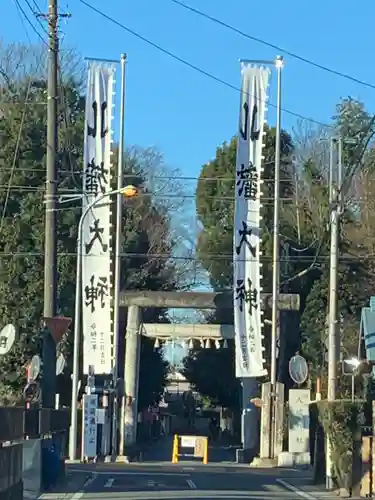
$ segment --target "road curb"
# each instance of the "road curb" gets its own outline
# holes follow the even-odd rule
[[[69,500],[73,498],[77,493],[81,492],[93,482],[97,476],[96,474],[91,472],[77,471],[68,471],[67,476],[67,480],[65,484],[56,486],[52,491],[46,492],[41,494],[38,498],[38,500]],[[81,477],[77,478],[80,473]]]

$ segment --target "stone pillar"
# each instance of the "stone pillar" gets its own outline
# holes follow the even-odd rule
[[[140,334],[141,312],[139,306],[130,306],[128,310],[126,336],[125,356],[124,377],[124,386],[123,415],[122,423],[124,435],[124,450],[122,454],[126,456],[128,447],[130,448],[136,443],[138,406],[139,365],[140,351],[140,345],[141,341]]]

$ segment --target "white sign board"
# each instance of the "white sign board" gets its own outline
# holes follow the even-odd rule
[[[194,448],[196,443],[197,436],[181,436],[181,441],[180,446],[183,447],[190,448]]]
[[[8,353],[12,347],[16,339],[16,331],[15,327],[11,324],[7,324],[0,332],[0,356],[4,355]]]
[[[113,300],[111,246],[111,201],[109,197],[100,201],[105,194],[111,191],[113,168],[111,161],[112,127],[114,92],[115,65],[103,62],[89,61],[86,99],[84,149],[83,196],[83,210],[94,203],[94,208],[86,213],[82,226],[82,242],[80,250],[82,257],[82,299],[83,345],[83,361],[84,373],[88,375],[90,365],[96,375],[111,374],[113,365],[112,354],[112,304]]]
[[[261,245],[261,183],[265,118],[267,94],[270,72],[268,68],[254,66],[243,62],[241,69],[242,82],[238,137],[237,144],[235,189],[234,238],[233,266],[234,274],[234,313],[236,377],[240,378],[265,376],[267,372],[264,365],[261,302],[260,298],[261,288],[261,265],[260,261]]]
[[[310,389],[293,389],[289,391],[289,452],[294,453],[302,453],[309,452],[309,417]]]
[[[96,411],[96,423],[102,425],[104,425],[106,422],[106,409],[104,408],[98,408]]]
[[[82,456],[90,458],[97,456],[97,425],[96,414],[98,406],[98,394],[84,394],[83,397],[83,421],[82,444]]]

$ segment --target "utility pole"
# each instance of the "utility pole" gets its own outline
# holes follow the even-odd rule
[[[330,249],[329,302],[329,306],[328,323],[329,327],[328,338],[328,392],[327,397],[328,401],[334,401],[336,398],[337,374],[337,356],[339,344],[337,323],[338,285],[339,240],[340,220],[342,209],[342,142],[341,138],[332,138],[330,142],[329,188],[330,231],[331,238]],[[326,448],[326,485],[329,490],[333,487],[331,467],[331,443],[327,437]]]
[[[57,153],[58,145],[57,112],[58,90],[57,86],[58,76],[58,40],[57,25],[58,19],[57,0],[49,0],[48,19],[49,46],[48,61],[47,104],[47,141],[46,164],[46,179],[45,242],[44,281],[44,317],[56,317],[57,307],[57,234],[56,213],[57,191]],[[50,331],[45,327],[43,335],[43,367],[42,390],[42,407],[53,408],[55,403],[56,383],[56,345]]]

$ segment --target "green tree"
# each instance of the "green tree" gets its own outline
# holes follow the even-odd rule
[[[236,138],[234,137],[229,143],[225,143],[217,149],[215,158],[202,167],[197,187],[196,196],[197,215],[202,227],[198,238],[197,251],[198,258],[207,273],[211,287],[216,291],[232,289],[233,277],[233,235],[236,153]],[[199,392],[224,405],[238,405],[239,400],[238,396],[239,384],[234,376],[233,347],[224,352],[204,349],[195,351],[185,362],[186,375]],[[262,243],[265,256],[263,263],[263,288],[271,292],[271,265],[273,206],[274,185],[275,129],[267,129],[264,152],[264,183],[262,187],[263,197],[263,222]],[[291,165],[291,155],[293,148],[291,137],[283,130],[281,140],[282,148],[281,171],[280,176],[282,180],[280,193],[283,200],[289,199],[294,190]],[[218,310],[211,319],[214,323],[233,324],[233,310]],[[293,230],[289,229],[288,222],[285,216],[288,203],[284,202],[281,220],[282,232],[288,235],[288,241],[294,237]],[[214,366],[218,368],[207,373],[204,366]],[[228,397],[227,391],[233,395]],[[265,327],[266,336],[268,331]]]
[[[343,140],[343,152],[344,172],[343,183],[344,211],[341,222],[340,240],[339,293],[339,307],[341,339],[341,352],[344,357],[357,355],[359,327],[361,308],[368,304],[369,297],[375,292],[372,253],[373,240],[372,236],[374,228],[372,200],[373,186],[373,147],[371,141],[373,130],[372,118],[360,103],[351,99],[344,99],[339,103],[334,123]],[[329,288],[329,222],[328,185],[327,170],[310,156],[309,160],[305,163],[305,170],[315,173],[305,182],[306,190],[304,202],[307,226],[305,234],[319,234],[319,225],[325,227],[318,245],[314,245],[317,257],[314,272],[310,277],[310,290],[306,297],[301,323],[302,337],[302,350],[309,361],[312,381],[319,375],[323,380],[323,391],[327,389],[326,385],[327,365],[326,360],[327,352],[326,347],[328,332],[327,323]],[[339,390],[343,396],[347,396],[349,391],[347,380],[340,376]],[[311,198],[315,199],[316,208],[307,205]],[[308,197],[308,193],[313,189],[313,197]],[[317,207],[321,213],[316,217]]]
[[[21,75],[0,60],[0,65],[3,82],[0,86],[0,205],[2,209],[0,224],[0,312],[2,324],[13,323],[19,334],[19,339],[11,351],[0,359],[1,383],[1,396],[3,401],[14,402],[20,398],[25,382],[26,365],[33,355],[40,352],[40,331],[43,301],[44,203],[46,140],[46,109],[45,105],[46,85],[43,72],[32,68]],[[166,205],[155,201],[150,193],[128,205],[124,211],[124,230],[122,266],[122,286],[135,289],[175,289],[178,272],[168,260],[174,244],[170,229],[171,220]],[[59,104],[59,140],[60,148],[58,152],[59,194],[81,192],[81,176],[84,112],[84,98],[79,85],[70,74],[62,83]],[[58,212],[58,314],[72,317],[74,308],[77,226],[82,204],[78,200],[76,204]],[[155,351],[146,340],[142,341],[140,408],[146,406],[158,398],[163,389],[167,368],[160,351]],[[126,156],[126,174],[134,176],[143,191],[147,192],[147,177],[151,172],[147,171],[146,154],[132,154]],[[61,344],[68,361],[67,373],[61,386],[65,391],[61,403],[70,403],[70,379],[72,339],[71,331]],[[165,320],[165,311],[153,310],[144,312],[149,321]],[[27,48],[20,50],[26,68],[29,61]],[[157,260],[153,255],[162,252],[165,257]],[[121,334],[124,330],[125,317],[122,319]],[[129,177],[124,177],[125,183],[129,183]],[[149,377],[147,369],[155,376]]]

